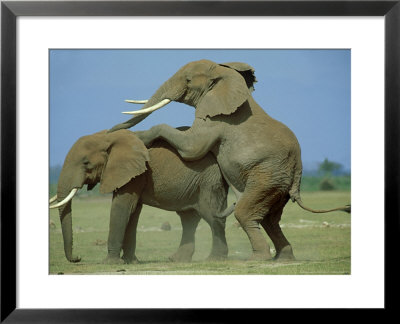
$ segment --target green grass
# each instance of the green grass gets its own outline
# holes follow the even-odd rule
[[[315,191],[319,191],[320,189],[321,182],[325,179],[329,179],[329,180],[332,184],[334,188],[334,190],[343,191],[350,191],[351,185],[351,177],[348,175],[343,175],[341,176],[332,176],[328,177],[320,176],[304,176],[302,177],[301,188],[301,192]]]
[[[205,261],[211,249],[211,232],[208,224],[201,220],[196,235],[196,249],[192,263],[173,263],[168,261],[168,257],[175,252],[180,242],[181,228],[180,219],[175,213],[144,206],[138,224],[137,247],[136,254],[141,263],[129,265],[105,265],[100,262],[106,257],[107,249],[106,243],[108,232],[109,213],[111,202],[111,196],[98,197],[94,196],[82,197],[73,199],[74,252],[82,257],[82,262],[74,264],[69,263],[64,256],[61,230],[57,210],[50,210],[50,249],[49,272],[53,274],[113,274],[117,275],[150,274],[190,274],[194,275],[207,274],[278,274],[283,275],[334,274],[350,274],[351,250],[350,246],[351,222],[350,215],[342,212],[336,212],[325,214],[313,214],[303,210],[295,204],[289,202],[285,208],[281,224],[284,233],[292,245],[297,260],[289,262],[265,262],[245,261],[251,254],[250,243],[245,233],[238,225],[233,214],[227,218],[226,233],[229,249],[228,259],[224,261]],[[302,199],[307,206],[318,209],[340,206],[350,203],[350,191],[337,191],[319,192],[302,192]],[[161,224],[167,220],[171,225],[171,231],[161,231]],[[233,202],[234,197],[230,194],[229,203]],[[264,232],[264,234],[273,249],[272,243]]]

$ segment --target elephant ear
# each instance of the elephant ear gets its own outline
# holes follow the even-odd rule
[[[212,117],[219,115],[229,115],[235,112],[244,102],[248,100],[251,94],[243,77],[239,73],[234,70],[228,69],[224,67],[220,67],[218,70],[223,69],[222,73],[218,73],[213,87],[206,93],[197,106],[195,114],[196,118],[206,119],[207,116]]]
[[[224,66],[235,70],[240,73],[245,80],[248,88],[251,90],[249,91],[254,91],[254,85],[257,81],[255,75],[255,69],[246,63],[238,62],[231,62],[229,63],[224,63],[219,65]]]
[[[110,140],[110,144],[108,148],[108,158],[100,180],[100,193],[107,193],[112,192],[117,189],[128,183],[131,179],[136,177],[145,172],[147,168],[146,163],[149,159],[149,153],[143,142],[135,136],[133,132],[126,130],[120,130],[107,134],[107,140]]]

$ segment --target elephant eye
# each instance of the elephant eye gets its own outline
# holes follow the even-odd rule
[[[210,90],[217,84],[220,79],[221,78],[213,78],[213,80],[212,78],[209,86],[209,90]]]
[[[83,162],[84,168],[89,170],[93,168],[91,164],[88,160],[84,160]]]

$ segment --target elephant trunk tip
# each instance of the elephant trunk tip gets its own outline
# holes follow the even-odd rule
[[[75,256],[77,257],[72,257],[67,260],[72,263],[77,263],[81,261],[81,257],[79,256]]]

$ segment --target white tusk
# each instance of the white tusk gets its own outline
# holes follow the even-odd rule
[[[166,105],[172,101],[169,99],[165,99],[150,107],[143,109],[135,111],[127,112],[122,112],[125,114],[129,114],[138,115],[150,113],[165,106]]]
[[[128,103],[139,104],[145,104],[149,101],[147,100],[126,100],[124,101]]]
[[[53,196],[52,198],[50,198],[49,202],[50,204],[57,200],[57,195]]]
[[[58,203],[49,207],[51,209],[57,208],[62,206],[69,202],[74,196],[78,190],[78,188],[73,188],[69,194],[65,199]]]

